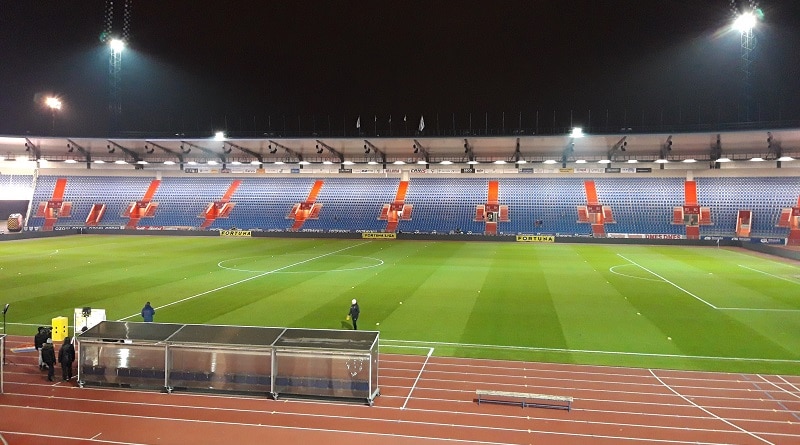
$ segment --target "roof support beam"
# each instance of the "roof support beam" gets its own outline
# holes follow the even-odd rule
[[[365,144],[367,148],[367,153],[371,150],[375,152],[376,154],[380,155],[381,160],[384,165],[384,169],[387,162],[386,159],[386,153],[373,144],[368,140],[364,140]]]
[[[416,139],[414,139],[414,152],[416,153],[420,153],[422,154],[422,158],[425,160],[426,164],[430,164],[430,156],[428,150],[422,146],[422,144]]]
[[[269,143],[283,149],[286,153],[293,156],[297,158],[298,162],[304,161],[303,160],[303,154],[290,148],[284,145],[269,139]]]
[[[316,140],[316,144],[320,145],[330,153],[338,158],[340,163],[344,163],[344,157],[343,153],[342,153],[325,143],[319,140]]]
[[[116,147],[124,152],[132,158],[136,162],[143,160],[137,153],[111,140],[108,140],[109,144],[107,146],[109,153],[113,153]]]
[[[194,143],[187,141],[181,141],[182,147],[184,144],[194,148],[196,148],[213,157],[219,158],[222,163],[227,163],[226,158],[224,154],[214,152],[214,151],[208,148],[200,146]],[[185,153],[189,152],[182,148]]]

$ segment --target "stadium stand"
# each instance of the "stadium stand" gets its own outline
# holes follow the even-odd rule
[[[33,192],[31,217],[27,221],[28,230],[42,230],[47,219],[36,215],[37,208],[53,200],[62,183],[61,204],[70,209],[69,214],[55,214],[54,228],[93,225],[103,227],[123,227],[131,221],[127,213],[133,204],[140,203],[151,192],[146,204],[155,206],[138,221],[138,228],[165,227],[215,230],[234,228],[253,230],[291,230],[295,221],[289,217],[294,206],[307,200],[311,190],[315,189],[314,203],[320,204],[298,230],[314,232],[341,231],[383,231],[391,227],[401,232],[484,234],[487,218],[477,218],[475,213],[489,205],[502,209],[496,222],[497,234],[531,233],[591,235],[591,226],[580,219],[578,209],[587,205],[585,179],[578,177],[413,177],[408,182],[403,204],[413,206],[413,214],[389,227],[384,216],[386,205],[395,202],[400,184],[399,178],[375,177],[330,177],[326,178],[288,177],[175,176],[162,178],[158,184],[150,177],[102,176],[56,176],[40,175]],[[794,177],[704,177],[696,180],[698,204],[710,212],[711,223],[700,227],[703,236],[733,236],[735,232],[739,210],[750,210],[752,214],[751,236],[787,237],[788,229],[779,225],[782,210],[796,204],[800,186]],[[605,224],[606,234],[624,233],[681,235],[687,233],[684,226],[673,222],[673,209],[684,205],[684,177],[602,177],[593,180],[599,204],[613,210],[613,224]],[[208,219],[209,205],[226,207]],[[487,203],[487,189],[497,193],[497,202]],[[105,209],[98,221],[99,205]]]

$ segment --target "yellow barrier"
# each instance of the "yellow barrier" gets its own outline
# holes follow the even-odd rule
[[[69,336],[68,327],[68,318],[63,316],[59,317],[52,318],[51,324],[52,328],[52,338],[54,343],[62,341]]]

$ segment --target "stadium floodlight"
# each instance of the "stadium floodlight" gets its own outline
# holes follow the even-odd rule
[[[747,33],[751,32],[756,25],[757,21],[756,15],[752,12],[746,12],[737,16],[732,24],[732,28],[737,31],[741,33]]]
[[[585,136],[581,127],[574,127],[570,133],[570,137],[575,138],[581,138]]]
[[[60,110],[62,107],[62,102],[59,98],[55,97],[49,97],[45,99],[45,105],[52,110]]]
[[[123,51],[125,47],[125,43],[123,40],[114,38],[116,39],[110,39],[109,44],[110,48],[115,52],[118,53]]]
[[[225,140],[226,138],[225,132],[223,131],[216,131],[214,136],[214,140]]]

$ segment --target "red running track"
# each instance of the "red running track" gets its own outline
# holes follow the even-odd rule
[[[6,360],[4,393],[0,395],[0,434],[10,445],[37,444],[254,444],[277,443],[291,445],[326,444],[430,445],[435,444],[638,444],[800,444],[800,376],[754,375],[587,366],[381,354],[380,393],[373,406],[315,401],[185,393],[171,393],[99,387],[78,388],[75,382],[48,382],[45,374],[37,369],[35,353],[9,353]],[[475,403],[476,388],[573,396],[572,411]],[[29,338],[8,337],[7,349],[29,345]]]

